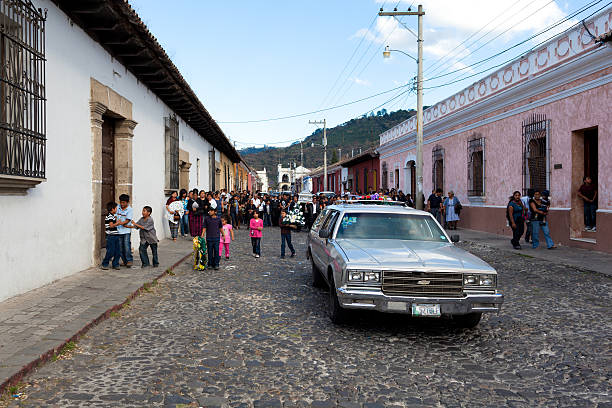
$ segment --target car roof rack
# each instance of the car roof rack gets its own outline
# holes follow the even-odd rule
[[[353,204],[376,205],[389,205],[402,206],[406,206],[406,203],[401,201],[379,200],[373,199],[367,200],[369,199],[356,199],[354,200],[347,200],[343,203],[349,204]]]

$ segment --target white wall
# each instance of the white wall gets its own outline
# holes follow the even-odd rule
[[[12,296],[38,287],[92,266],[93,260],[93,231],[91,163],[90,82],[91,77],[111,88],[133,103],[133,118],[138,124],[134,130],[133,147],[133,203],[135,214],[139,216],[143,205],[151,205],[158,236],[161,240],[169,234],[167,223],[163,217],[165,168],[164,151],[164,117],[171,113],[170,109],[76,25],[71,24],[70,20],[49,0],[34,0],[34,6],[48,9],[46,30],[47,149],[46,172],[47,181],[30,190],[26,196],[0,196],[0,274],[0,301]],[[196,158],[200,156],[200,188],[208,188],[208,151],[212,147],[181,120],[180,143],[182,149],[189,151],[192,166],[190,184],[196,187]],[[136,248],[138,244],[137,234],[133,233],[132,246]]]

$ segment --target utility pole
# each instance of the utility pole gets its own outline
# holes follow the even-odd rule
[[[326,119],[322,120],[324,121],[309,121],[309,124],[313,124],[318,125],[323,124],[323,137],[322,144],[324,148],[324,191],[328,191],[327,188],[327,148],[326,127]]]
[[[424,206],[423,183],[423,93],[423,17],[425,14],[422,5],[419,5],[417,12],[408,11],[404,12],[399,12],[395,10],[392,12],[383,12],[381,8],[378,16],[418,16],[418,31],[417,42],[418,46],[417,71],[417,120],[416,143],[417,147],[416,158],[416,167],[415,171],[416,175],[416,209],[423,210]]]
[[[300,156],[301,160],[300,158],[301,167],[303,167],[303,145],[301,139],[300,141]]]

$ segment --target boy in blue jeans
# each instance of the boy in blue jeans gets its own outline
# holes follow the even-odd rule
[[[116,213],[117,211],[117,203],[113,202],[109,202],[107,205],[108,214],[105,219],[106,249],[106,256],[102,262],[101,269],[105,270],[109,270],[109,262],[112,257],[112,269],[119,269],[120,249],[120,237],[116,227],[121,223],[117,219]]]
[[[142,218],[136,223],[132,223],[133,228],[136,228],[140,230],[140,241],[139,252],[141,260],[142,268],[149,267],[149,258],[147,252],[147,247],[151,246],[153,267],[159,266],[158,253],[157,251],[158,241],[153,219],[151,218],[152,208],[149,206],[145,206],[142,211]]]

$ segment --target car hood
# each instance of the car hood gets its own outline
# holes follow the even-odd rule
[[[405,240],[363,239],[338,239],[337,243],[348,259],[349,267],[373,267],[386,269],[429,268],[449,270],[464,270],[488,272],[495,272],[494,268],[479,258],[457,247],[451,243]]]

